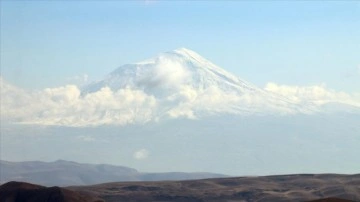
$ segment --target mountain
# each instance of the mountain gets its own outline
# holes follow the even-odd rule
[[[112,72],[102,80],[86,86],[83,90],[85,92],[95,92],[99,90],[103,87],[108,86],[115,91],[124,88],[138,88],[143,89],[147,92],[159,96],[163,94],[157,91],[157,89],[168,91],[176,91],[182,85],[188,86],[198,91],[207,89],[215,86],[226,92],[235,92],[239,94],[251,93],[265,93],[263,90],[235,76],[212,63],[195,52],[185,48],[182,48],[167,52],[162,53],[155,57],[138,63],[123,65]]]
[[[209,173],[184,173],[180,172],[158,173],[142,173],[132,168],[102,164],[84,164],[68,161],[60,160],[53,162],[30,161],[26,162],[16,162],[2,161],[1,159],[0,164],[0,183],[11,181],[20,181],[49,186],[84,185],[96,184],[108,182],[121,181],[147,181],[170,180],[201,179],[219,177],[224,177],[225,175]]]
[[[262,114],[269,114],[274,113],[278,114],[307,113],[312,113],[314,107],[310,102],[300,105],[287,98],[262,89],[230,73],[214,64],[193,51],[185,48],[182,48],[167,52],[162,53],[153,58],[140,62],[121,66],[109,74],[104,79],[92,83],[82,88],[82,95],[97,92],[104,88],[109,88],[114,92],[124,89],[134,89],[143,92],[147,95],[154,97],[161,107],[157,108],[154,119],[168,115],[171,117],[178,117],[197,118],[206,116],[210,114],[218,114],[225,113],[245,115]]]

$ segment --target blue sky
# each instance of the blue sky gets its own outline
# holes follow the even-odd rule
[[[76,76],[87,74],[90,80],[99,79],[120,65],[139,61],[154,56],[158,53],[182,47],[191,49],[223,68],[250,82],[262,87],[268,82],[290,85],[306,85],[325,84],[330,88],[347,92],[359,92],[360,85],[360,3],[356,1],[315,1],[294,2],[282,1],[230,1],[224,2],[216,1],[178,2],[166,1],[1,1],[1,75],[11,83],[27,89],[39,89],[58,86],[73,82]]]
[[[8,160],[46,160],[67,159],[81,162],[108,163],[130,166],[145,171],[207,171],[243,175],[287,173],[334,172],[355,172],[359,170],[360,162],[355,157],[359,155],[360,69],[360,1],[126,1],[10,1],[2,0],[0,10],[0,54],[1,76],[9,83],[31,91],[21,91],[1,81],[1,158]],[[237,96],[221,90],[197,91],[179,82],[182,88],[171,91],[166,98],[156,97],[142,89],[104,89],[82,96],[78,87],[66,84],[80,84],[81,75],[88,75],[89,81],[100,79],[121,65],[140,61],[180,47],[191,49],[228,71],[264,89],[282,97],[265,97],[247,94]],[[270,111],[277,115],[301,111],[300,116],[243,118],[234,116],[247,109],[263,112]],[[190,118],[203,111],[210,114],[229,114],[223,117],[204,117],[203,122],[195,121]],[[146,151],[148,157],[137,158],[137,153]],[[307,109],[320,112],[308,117]],[[174,71],[165,72],[170,81]],[[167,164],[172,161],[175,155],[178,163]],[[282,102],[285,96],[290,102]],[[336,112],[344,112],[340,117]]]

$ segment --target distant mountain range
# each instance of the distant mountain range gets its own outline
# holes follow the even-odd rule
[[[224,177],[225,175],[210,173],[189,173],[179,172],[157,173],[142,173],[132,168],[102,164],[84,164],[68,161],[60,160],[53,162],[30,161],[24,162],[11,162],[0,160],[0,183],[4,183],[10,181],[19,181],[32,183],[47,186],[58,186],[81,185],[89,185],[109,182],[130,181],[150,181],[173,180],[203,179],[208,178]]]

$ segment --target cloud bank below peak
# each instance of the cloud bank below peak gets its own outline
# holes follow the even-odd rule
[[[270,92],[272,92],[288,98],[295,102],[300,104],[308,102],[314,103],[318,106],[323,105],[329,103],[337,102],[338,103],[351,105],[356,107],[360,107],[360,93],[347,93],[330,89],[327,88],[325,84],[309,86],[298,86],[280,85],[273,82],[269,82],[264,89]]]
[[[55,125],[77,127],[108,125],[116,125],[143,124],[149,122],[158,121],[165,118],[182,118],[195,119],[204,118],[208,115],[217,114],[231,114],[248,115],[267,114],[258,110],[261,106],[264,111],[273,115],[279,115],[299,113],[287,107],[283,101],[279,100],[279,103],[274,103],[279,107],[275,109],[270,109],[267,101],[256,95],[248,94],[239,95],[226,93],[215,87],[199,92],[188,86],[182,86],[178,92],[165,98],[160,99],[148,94],[141,90],[126,88],[113,91],[109,87],[105,87],[95,92],[81,95],[81,91],[76,85],[68,85],[56,88],[48,88],[40,91],[32,92],[26,91],[8,84],[2,80],[1,83],[1,119],[14,123],[45,125]],[[321,112],[321,106],[333,102],[345,104],[355,107],[360,108],[360,94],[349,94],[328,89],[324,86],[310,86],[304,87],[279,85],[275,83],[268,83],[264,90],[286,97],[300,105],[312,103],[311,108],[316,112]]]
[[[2,82],[1,101],[1,115],[2,119],[10,122],[28,124],[51,125],[58,125],[78,127],[79,126],[92,126],[112,124],[117,125],[122,125],[138,123],[144,123],[152,119],[154,110],[157,104],[155,98],[146,94],[142,91],[127,89],[122,89],[116,92],[106,87],[96,92],[82,96],[79,88],[75,85],[71,85],[55,88],[48,88],[41,91],[33,92],[27,92]]]

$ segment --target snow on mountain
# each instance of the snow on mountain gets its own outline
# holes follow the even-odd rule
[[[116,90],[127,87],[138,88],[146,90],[150,93],[152,93],[154,89],[158,88],[162,90],[176,90],[183,85],[189,86],[197,90],[203,90],[213,86],[216,86],[227,92],[236,91],[240,93],[259,91],[262,90],[249,83],[231,74],[215,65],[202,57],[193,51],[183,48],[172,51],[163,53],[154,58],[137,63],[124,65],[118,68],[107,76],[105,79],[87,86],[83,91],[90,92],[94,92],[99,90],[105,86],[109,86],[111,89]]]
[[[146,94],[154,96],[161,103],[160,116],[167,114],[173,117],[179,117],[184,116],[188,118],[197,118],[205,113],[217,113],[222,112],[240,114],[255,114],[272,113],[275,111],[282,114],[295,113],[300,111],[309,113],[313,110],[308,106],[299,106],[286,98],[264,90],[232,74],[217,66],[193,51],[185,48],[181,48],[168,52],[162,53],[155,57],[138,63],[123,65],[112,72],[102,80],[93,83],[83,88],[81,93],[86,94],[96,92],[105,87],[109,87],[113,91],[126,88],[144,91]]]

